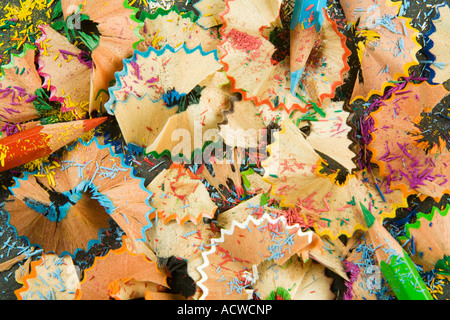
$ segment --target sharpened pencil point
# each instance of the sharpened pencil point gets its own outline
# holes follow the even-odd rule
[[[107,117],[102,117],[100,118],[96,118],[92,119],[84,120],[83,127],[85,132],[87,132],[94,128],[98,126],[107,120]]]
[[[360,206],[367,226],[369,229],[373,224],[375,222],[375,218],[371,212],[360,202]]]
[[[303,74],[303,69],[304,71],[303,67],[302,69],[295,71],[291,72],[291,93],[294,94],[297,88],[301,78]]]

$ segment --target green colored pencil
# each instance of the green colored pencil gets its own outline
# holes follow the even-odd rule
[[[360,204],[363,215],[367,225],[369,234],[372,241],[376,256],[382,272],[399,301],[400,300],[433,300],[432,296],[419,274],[414,264],[408,255],[396,240],[383,226],[361,202]]]

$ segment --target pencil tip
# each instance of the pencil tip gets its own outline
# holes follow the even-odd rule
[[[295,95],[295,92],[302,76],[303,74],[303,68],[299,69],[301,70],[293,71],[291,71],[291,94]]]
[[[107,120],[107,117],[100,117],[102,118],[97,118],[84,120],[83,127],[84,127],[84,131],[87,132],[94,128],[98,126]]]
[[[375,221],[375,218],[371,212],[360,202],[360,206],[362,210],[363,215],[367,226],[369,228],[372,226]]]

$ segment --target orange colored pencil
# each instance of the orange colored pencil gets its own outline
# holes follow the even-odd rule
[[[4,138],[0,139],[0,172],[2,172],[19,166],[40,158],[47,156],[80,137],[85,133],[96,127],[105,121],[107,117],[91,119],[37,126]]]

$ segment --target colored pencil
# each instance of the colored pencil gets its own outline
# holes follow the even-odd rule
[[[425,284],[419,274],[414,264],[408,255],[396,240],[372,214],[361,202],[360,204],[363,215],[367,225],[369,234],[371,238],[377,259],[379,263],[382,272],[399,301],[400,300],[433,300]]]
[[[290,58],[291,80],[291,92],[294,93],[303,75],[306,63],[311,52],[314,46],[320,30],[323,19],[322,10],[326,5],[326,0],[296,0],[290,26]]]
[[[2,172],[19,166],[40,158],[47,156],[80,137],[85,133],[96,127],[105,121],[107,117],[91,119],[45,125],[40,125],[0,139],[0,172]]]

